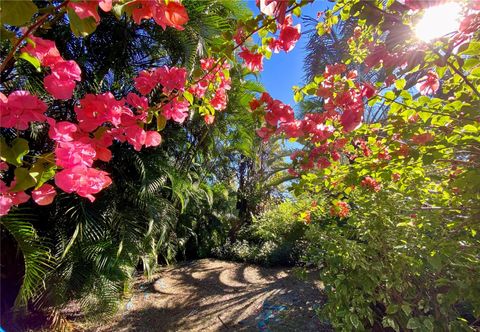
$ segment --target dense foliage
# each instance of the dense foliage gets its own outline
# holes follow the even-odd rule
[[[381,1],[339,0],[305,24],[314,28],[305,61],[306,83],[292,90],[300,111],[270,96],[255,79],[255,73],[263,70],[263,61],[274,53],[291,51],[301,36],[302,26],[296,22],[309,1],[258,0],[260,15],[254,16],[240,2],[226,1],[121,0],[67,1],[1,1],[1,129],[0,195],[2,250],[2,286],[13,285],[2,299],[2,312],[15,303],[14,308],[49,311],[53,325],[68,326],[60,310],[73,299],[87,312],[112,311],[127,293],[136,270],[151,275],[157,263],[169,263],[178,258],[216,256],[268,264],[301,264],[319,267],[329,301],[318,313],[336,329],[348,331],[386,328],[424,331],[471,330],[479,327],[480,300],[480,170],[480,7],[477,1],[462,1],[446,4],[460,13],[456,30],[446,35],[422,40],[413,32],[425,13],[446,1],[428,0]],[[22,255],[22,261],[13,259],[14,250]],[[293,150],[285,141],[296,142]]]

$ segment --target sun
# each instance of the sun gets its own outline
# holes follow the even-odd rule
[[[459,3],[455,2],[450,2],[443,4],[426,9],[423,16],[415,27],[415,35],[421,40],[427,42],[453,32],[458,31],[460,20],[461,7]]]

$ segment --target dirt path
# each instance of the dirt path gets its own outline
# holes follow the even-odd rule
[[[316,318],[314,310],[324,302],[320,283],[301,281],[293,276],[291,269],[265,268],[252,265],[208,259],[204,259],[161,270],[150,284],[140,280],[136,283],[133,296],[110,324],[91,329],[97,332],[120,331],[330,331]]]

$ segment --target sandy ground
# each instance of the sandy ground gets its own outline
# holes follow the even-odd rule
[[[265,268],[252,265],[208,259],[203,259],[171,267],[163,268],[154,277],[153,282],[147,282],[143,279],[138,279],[131,299],[109,323],[87,328],[91,331],[99,332],[116,331],[247,331],[331,331],[328,327],[321,323],[315,314],[315,309],[320,307],[325,301],[321,282],[303,281],[295,277],[291,270],[279,268]]]

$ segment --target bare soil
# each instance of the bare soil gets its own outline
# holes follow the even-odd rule
[[[316,317],[315,310],[324,304],[325,298],[322,292],[323,284],[314,280],[313,276],[304,280],[297,279],[291,269],[279,268],[266,268],[253,265],[208,259],[203,259],[171,267],[162,268],[154,277],[153,282],[148,282],[142,278],[138,278],[131,298],[114,318],[108,322],[89,327],[89,331],[101,332],[144,331],[304,331],[329,331],[331,330]]]

